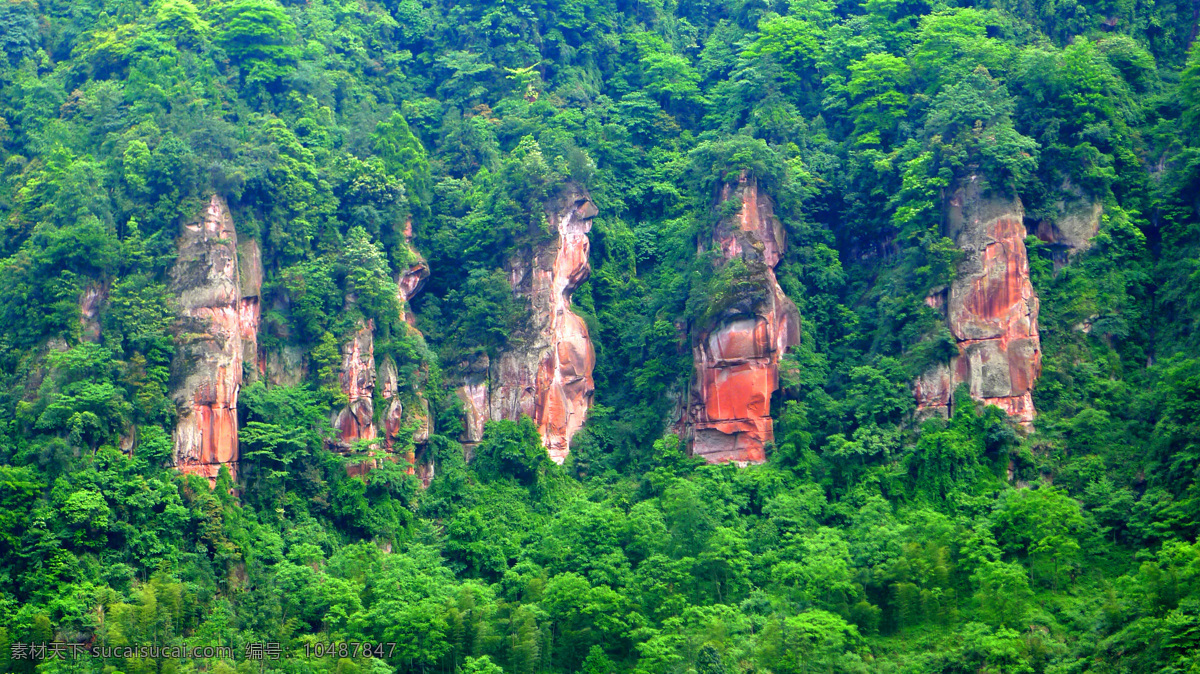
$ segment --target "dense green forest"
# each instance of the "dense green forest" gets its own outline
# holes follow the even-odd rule
[[[0,0],[0,671],[124,674],[214,672],[711,674],[829,672],[1200,673],[1200,56],[1197,0],[478,0]],[[785,356],[772,406],[776,436],[763,465],[708,464],[692,456],[669,424],[694,368],[686,331],[743,291],[744,266],[715,264],[701,243],[714,226],[714,190],[748,174],[770,195],[789,242],[775,273],[802,317],[802,340]],[[492,421],[466,460],[462,403],[455,392],[464,364],[521,343],[530,310],[512,292],[507,255],[547,238],[544,208],[567,184],[587,190],[599,211],[590,230],[592,274],[572,296],[595,345],[595,401],[564,465],[550,462],[530,419]],[[236,404],[241,466],[209,481],[173,468],[173,361],[186,341],[172,284],[180,230],[217,194],[228,203],[239,241],[257,242],[262,264],[260,347],[296,353],[291,381],[246,377]],[[963,256],[946,232],[946,202],[967,177],[1024,206],[1031,285],[1040,301],[1041,376],[1032,392],[1038,418],[1024,426],[958,388],[948,419],[919,416],[912,382],[957,347],[928,297],[953,282]],[[427,399],[430,433],[419,450],[434,476],[427,486],[400,461],[349,471],[367,450],[331,448],[330,412],[348,403],[337,377],[340,345],[369,323],[376,357],[393,361],[405,400]],[[233,657],[23,658],[15,644],[54,642],[91,645],[229,646]],[[1104,211],[1089,247],[1067,254],[1032,231],[1074,198]],[[395,280],[418,253],[428,261],[429,281],[408,307],[396,299]],[[345,641],[395,644],[379,657],[313,654],[314,645]],[[246,645],[279,642],[288,658],[255,660]],[[98,308],[82,301],[100,287]]]

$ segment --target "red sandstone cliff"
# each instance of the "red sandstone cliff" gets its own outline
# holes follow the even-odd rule
[[[696,332],[692,346],[695,368],[687,401],[678,429],[691,446],[691,453],[712,463],[732,461],[742,464],[765,461],[765,445],[774,441],[770,404],[772,394],[778,387],[779,358],[800,340],[800,316],[779,285],[774,272],[786,244],[785,234],[769,197],[761,192],[755,178],[742,174],[736,186],[724,184],[717,205],[734,198],[741,200],[741,207],[735,216],[723,219],[713,228],[712,243],[725,262],[740,257],[764,291],[759,299],[740,301],[719,311],[713,324]]]
[[[338,434],[332,443],[335,449],[347,452],[356,441],[379,439],[379,447],[388,455],[396,451],[396,440],[407,428],[412,428],[411,445],[406,446],[404,459],[412,465],[421,462],[416,450],[427,442],[430,434],[429,404],[420,390],[400,391],[397,364],[388,356],[377,364],[374,351],[374,325],[368,321],[342,348],[343,357],[339,376],[342,392],[347,396],[347,405],[333,413],[331,421]],[[410,330],[416,332],[409,302],[423,287],[429,273],[428,265],[412,244],[413,231],[410,219],[404,228],[411,263],[397,275],[397,296],[400,302],[401,316]],[[370,460],[350,468],[353,474],[364,474],[376,465],[376,460]],[[428,466],[422,474],[426,483],[432,475]],[[376,403],[382,410],[377,422],[375,414]]]
[[[335,447],[344,451],[349,449],[354,442],[361,440],[373,440],[376,436],[373,401],[376,379],[376,371],[374,355],[374,323],[370,321],[360,326],[351,339],[342,346],[342,360],[339,372],[339,381],[342,392],[347,396],[347,403],[343,408],[332,413],[331,424],[339,435],[334,441]]]
[[[953,390],[961,383],[968,383],[972,397],[985,403],[996,405],[1024,424],[1032,421],[1035,415],[1031,391],[1041,371],[1041,352],[1037,326],[1038,302],[1030,282],[1028,258],[1025,246],[1024,209],[1019,199],[981,194],[977,178],[972,177],[951,196],[947,212],[948,234],[965,253],[952,286],[928,298],[927,303],[943,311],[952,334],[958,343],[959,353],[948,365],[935,366],[914,384],[919,414],[948,415]]]
[[[469,444],[480,441],[486,420],[519,419],[522,414],[529,415],[538,426],[550,458],[561,465],[569,453],[571,437],[582,427],[593,395],[595,355],[584,320],[571,311],[571,292],[590,275],[588,233],[597,209],[584,189],[570,184],[546,209],[547,220],[556,236],[552,242],[519,252],[510,257],[507,268],[514,293],[529,300],[533,315],[528,337],[520,347],[508,350],[490,363],[486,358],[469,366],[458,394],[464,405],[467,426],[462,439]]]
[[[199,218],[184,224],[177,242],[178,255],[170,276],[172,290],[179,300],[180,314],[175,338],[177,349],[172,365],[170,389],[179,414],[174,434],[174,463],[182,472],[200,474],[214,481],[222,464],[236,474],[238,456],[237,399],[243,376],[243,363],[256,363],[256,342],[260,314],[259,301],[262,273],[257,245],[249,240],[238,246],[237,235],[225,199],[214,195]]]

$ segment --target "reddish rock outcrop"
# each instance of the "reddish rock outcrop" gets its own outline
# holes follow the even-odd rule
[[[486,420],[517,419],[528,414],[537,424],[551,460],[561,464],[568,456],[572,436],[583,426],[594,390],[593,371],[596,358],[585,321],[571,310],[571,292],[590,276],[588,233],[597,210],[586,191],[570,184],[546,209],[547,222],[556,235],[554,241],[518,252],[511,257],[506,268],[515,294],[530,301],[532,323],[521,346],[504,352],[491,363],[484,359],[468,366],[458,394],[464,405],[467,426],[462,439],[468,443],[479,442]]]
[[[401,304],[402,318],[415,329],[415,317],[411,312],[409,303],[423,288],[429,276],[429,268],[426,261],[413,245],[413,231],[411,217],[406,223],[404,233],[410,259],[407,269],[399,273],[397,280],[397,291]]]
[[[431,429],[428,403],[417,385],[401,391],[397,365],[390,356],[384,357],[376,369],[373,335],[374,325],[369,321],[359,329],[353,338],[343,346],[343,360],[340,372],[341,389],[347,398],[347,404],[333,415],[332,422],[339,435],[332,444],[334,448],[344,452],[350,450],[355,441],[379,439],[379,445],[390,460],[397,460],[392,454],[403,450],[405,459],[410,465],[408,472],[412,475],[419,460],[417,452],[428,440]],[[397,276],[397,297],[400,303],[401,315],[410,330],[419,336],[409,302],[422,288],[429,274],[428,265],[412,244],[413,234],[411,220],[406,223],[405,234],[410,262]],[[351,475],[366,474],[385,458],[381,456],[347,467]],[[376,394],[381,411],[377,422],[375,415]],[[404,435],[404,448],[397,448],[397,441]],[[422,472],[432,478],[432,466]]]
[[[178,241],[178,256],[171,272],[171,289],[178,298],[180,314],[175,337],[177,352],[172,364],[170,393],[178,409],[178,421],[174,433],[174,463],[180,471],[203,475],[213,482],[223,464],[236,475],[238,456],[237,400],[247,356],[254,363],[259,319],[258,298],[262,274],[257,246],[247,240],[241,248],[249,252],[244,260],[239,260],[237,235],[225,200],[214,194],[200,217],[183,225]]]
[[[373,399],[376,381],[376,369],[374,355],[373,320],[361,325],[350,340],[342,346],[342,361],[339,373],[339,384],[347,399],[346,405],[332,414],[331,422],[338,435],[333,442],[334,447],[343,451],[349,450],[356,441],[376,439]]]
[[[1024,209],[1019,199],[981,194],[977,178],[972,177],[953,194],[947,208],[948,234],[965,254],[952,285],[926,302],[944,311],[951,334],[958,343],[959,355],[923,375],[914,385],[919,414],[949,415],[952,391],[961,383],[968,383],[973,399],[998,406],[1022,423],[1031,423],[1035,415],[1031,391],[1041,371],[1041,352],[1037,326],[1038,302],[1032,288],[1025,244]]]
[[[729,461],[745,464],[765,461],[765,445],[774,441],[770,404],[772,395],[778,387],[779,358],[791,347],[800,343],[800,315],[779,285],[774,272],[786,244],[783,226],[774,214],[771,199],[761,192],[754,177],[743,174],[736,185],[724,185],[718,199],[718,206],[731,199],[740,199],[741,207],[734,216],[721,219],[712,232],[712,246],[720,252],[723,264],[740,257],[759,292],[742,298],[735,298],[728,307],[717,307],[709,326],[695,332],[692,343],[695,368],[688,398],[677,429],[690,445],[692,454],[713,463]]]

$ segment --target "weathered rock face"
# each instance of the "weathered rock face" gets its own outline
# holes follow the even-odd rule
[[[741,258],[750,273],[756,276],[764,291],[755,299],[736,302],[718,313],[713,324],[693,335],[692,346],[695,367],[688,400],[677,429],[690,443],[692,453],[712,463],[730,461],[746,464],[765,461],[765,445],[774,440],[770,406],[771,396],[778,387],[779,360],[789,347],[800,344],[800,313],[780,288],[774,272],[785,246],[785,234],[768,196],[760,192],[756,179],[743,175],[736,186],[724,185],[717,204],[736,198],[741,200],[741,207],[735,216],[721,220],[714,229],[712,243],[726,261]]]
[[[108,295],[108,284],[97,282],[87,286],[80,298],[80,335],[82,341],[93,342],[99,342],[101,330],[100,321],[100,314],[101,308]]]
[[[257,240],[249,239],[237,243],[239,279],[242,296],[238,305],[239,315],[240,335],[243,345],[244,376],[251,381],[256,380],[262,373],[264,365],[259,358],[257,342],[258,331],[261,321],[261,291],[263,280],[263,272],[261,260],[261,251]]]
[[[342,346],[342,360],[339,375],[339,382],[348,402],[343,408],[332,413],[331,423],[339,435],[333,442],[337,449],[348,450],[354,442],[361,440],[373,440],[376,436],[373,399],[376,381],[376,371],[374,355],[373,322],[369,321],[360,327],[349,341]]]
[[[396,441],[408,428],[412,428],[411,445],[406,445],[404,459],[415,466],[419,461],[418,453],[429,439],[431,428],[428,403],[420,390],[401,391],[397,365],[390,356],[385,356],[376,368],[373,337],[374,325],[368,321],[342,349],[343,357],[339,378],[342,390],[348,401],[347,405],[333,415],[332,422],[339,435],[333,442],[334,449],[348,451],[355,441],[379,439],[379,444],[387,455],[397,452]],[[409,329],[417,333],[409,302],[422,288],[429,274],[428,265],[412,245],[413,232],[410,219],[404,231],[412,263],[397,276],[397,296],[400,301],[402,316]],[[377,465],[381,457],[349,466],[350,474],[364,474]],[[432,466],[422,471],[428,478],[432,478]],[[376,403],[382,408],[377,422],[375,414]],[[407,472],[414,473],[416,469],[410,467]]]
[[[428,485],[433,476],[433,463],[423,454],[431,433],[432,425],[428,401],[419,385],[415,386],[406,399],[408,404],[401,403],[402,393],[399,389],[395,363],[386,358],[380,369],[381,394],[387,405],[383,418],[384,428],[384,444],[388,451],[394,451],[394,442],[405,427],[415,427],[412,436],[412,448],[407,451],[406,459],[414,467],[407,469],[410,474],[416,473],[424,485]],[[411,217],[405,224],[405,240],[411,260],[407,268],[397,275],[397,292],[401,305],[402,317],[412,334],[420,335],[410,303],[423,288],[429,276],[429,268],[427,262],[413,244],[413,231]],[[424,376],[428,372],[422,370],[422,382]]]
[[[462,366],[465,371],[462,384],[457,388],[456,393],[463,405],[464,413],[464,429],[461,439],[464,443],[472,445],[481,441],[486,423],[491,417],[489,401],[489,377],[490,363],[487,355],[483,354],[475,360]]]
[[[382,445],[388,453],[396,452],[396,440],[409,429],[412,429],[411,440],[412,444],[405,449],[405,457],[408,462],[415,465],[418,460],[418,452],[423,449],[430,436],[431,426],[428,402],[420,390],[404,392],[399,389],[397,368],[393,360],[386,356],[379,368],[376,390],[382,400],[383,409],[382,418]],[[409,469],[410,475],[414,469]]]
[[[226,464],[235,475],[238,461],[237,397],[242,383],[244,362],[255,363],[262,271],[256,243],[247,240],[240,248],[247,253],[240,259],[236,231],[225,200],[215,194],[199,218],[183,225],[178,242],[178,256],[171,273],[171,289],[178,298],[180,314],[175,341],[177,350],[172,366],[170,389],[179,414],[174,434],[174,464],[183,472],[200,474],[214,482],[221,466]]]
[[[260,371],[266,378],[267,383],[271,386],[299,386],[306,378],[308,374],[308,365],[303,348],[290,344],[285,344],[276,349],[266,350],[259,362]]]
[[[479,442],[486,420],[515,419],[527,414],[536,422],[551,460],[561,464],[568,455],[572,436],[582,427],[593,396],[595,354],[584,320],[571,311],[571,292],[590,276],[588,233],[597,210],[587,192],[571,184],[546,210],[551,229],[558,235],[553,242],[514,254],[506,266],[515,294],[529,300],[533,322],[523,346],[505,352],[491,362],[484,358],[465,367],[464,382],[458,392],[466,413],[465,443]]]
[[[1100,201],[1090,198],[1068,181],[1064,181],[1059,190],[1062,197],[1055,205],[1053,216],[1036,221],[1033,233],[1050,246],[1056,271],[1067,265],[1076,253],[1083,252],[1090,248],[1092,239],[1098,231],[1103,213],[1103,205]]]
[[[415,317],[411,312],[409,303],[423,288],[429,276],[429,268],[426,261],[415,248],[412,243],[413,235],[411,217],[405,224],[405,239],[412,260],[406,270],[399,273],[397,280],[397,288],[398,296],[401,302],[402,318],[415,329]]]
[[[971,178],[953,194],[947,209],[948,234],[965,253],[952,286],[929,298],[926,303],[944,311],[950,331],[958,343],[959,353],[949,364],[936,367],[921,377],[915,385],[919,414],[948,415],[952,393],[960,383],[968,383],[973,398],[1000,407],[1022,423],[1030,423],[1035,415],[1031,391],[1041,371],[1041,352],[1037,325],[1038,301],[1032,290],[1025,244],[1024,212],[1020,199],[981,195],[977,179]]]

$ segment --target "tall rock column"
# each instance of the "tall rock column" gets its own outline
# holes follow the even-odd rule
[[[1035,415],[1031,391],[1041,371],[1041,349],[1037,326],[1038,300],[1032,288],[1025,244],[1024,209],[1019,199],[982,194],[977,177],[971,176],[952,194],[947,211],[948,234],[965,254],[952,285],[927,299],[928,304],[944,311],[948,325],[960,351],[948,365],[939,365],[921,377],[915,385],[919,413],[948,415],[952,393],[960,383],[968,383],[973,399],[998,406],[1022,423],[1031,423]]]
[[[369,320],[360,324],[358,330],[342,347],[342,360],[339,372],[340,387],[347,400],[345,405],[331,414],[331,422],[338,435],[329,442],[331,448],[344,453],[350,451],[356,441],[378,440],[377,451],[371,452],[369,458],[346,467],[350,475],[362,475],[379,466],[382,460],[398,461],[396,454],[403,451],[405,460],[414,466],[407,471],[415,474],[422,457],[418,456],[419,450],[428,441],[431,429],[428,403],[417,382],[401,390],[399,369],[394,359],[387,355],[377,361],[374,340],[375,323]],[[404,325],[398,328],[419,336],[409,302],[422,288],[429,274],[428,264],[412,244],[412,227],[410,219],[405,226],[405,237],[410,261],[396,276],[396,293]],[[413,429],[411,444],[398,448],[396,441],[405,427]],[[426,485],[432,477],[432,466],[423,465],[419,475]],[[354,298],[347,298],[348,306]]]
[[[404,233],[406,246],[410,255],[409,267],[399,273],[397,279],[397,292],[401,305],[402,317],[404,321],[415,329],[415,317],[411,312],[410,302],[423,288],[429,276],[429,267],[427,262],[413,244],[413,231],[411,217],[406,222]]]
[[[1103,204],[1085,193],[1069,181],[1064,180],[1059,189],[1060,199],[1055,204],[1055,211],[1050,217],[1036,221],[1036,228],[1032,233],[1047,244],[1053,257],[1054,266],[1056,271],[1069,264],[1076,254],[1087,251],[1099,229],[1103,213]]]
[[[754,177],[742,174],[736,185],[724,184],[717,205],[738,198],[742,205],[736,214],[717,222],[711,241],[725,263],[740,257],[762,292],[754,297],[735,300],[731,306],[720,308],[709,324],[693,334],[692,347],[695,368],[679,431],[690,443],[692,454],[713,463],[733,461],[743,465],[765,461],[765,445],[774,440],[770,406],[771,396],[778,387],[779,360],[789,347],[800,344],[800,317],[797,309],[778,284],[774,269],[779,263],[786,240],[782,225],[775,215],[770,197],[762,193]]]
[[[333,443],[334,447],[343,451],[350,449],[355,441],[376,439],[373,399],[376,381],[376,368],[374,354],[374,322],[369,320],[362,324],[349,341],[342,346],[342,360],[339,376],[339,381],[342,391],[347,396],[347,403],[343,408],[332,413],[331,423],[338,434]]]
[[[547,220],[556,236],[551,242],[519,251],[510,258],[507,267],[514,293],[529,300],[532,319],[525,342],[519,347],[507,350],[492,362],[485,358],[466,367],[464,382],[458,393],[465,406],[467,426],[463,439],[468,443],[479,442],[486,420],[517,419],[524,414],[535,420],[551,460],[561,464],[569,453],[571,437],[582,427],[593,397],[595,355],[585,321],[571,310],[571,294],[590,274],[589,262],[591,221],[598,212],[589,195],[580,186],[570,185],[546,209]]]
[[[432,477],[432,464],[419,455],[430,437],[431,427],[428,402],[419,386],[413,386],[412,392],[402,392],[399,387],[399,373],[395,362],[388,356],[379,364],[377,388],[383,401],[382,426],[383,446],[388,453],[395,452],[395,441],[402,429],[407,426],[415,426],[412,438],[412,448],[406,452],[405,459],[414,466],[407,471],[418,475],[427,486]],[[423,287],[429,275],[428,264],[412,244],[413,233],[411,218],[405,225],[405,238],[410,258],[409,265],[397,275],[397,295],[401,308],[401,316],[411,333],[421,335],[415,326],[415,317],[411,311],[410,302]]]
[[[255,363],[259,316],[258,289],[261,283],[261,263],[256,255],[239,262],[237,234],[225,200],[214,194],[199,218],[184,224],[177,242],[178,256],[170,274],[171,288],[178,299],[180,310],[175,339],[177,350],[171,369],[170,392],[179,414],[174,434],[174,463],[181,472],[203,475],[214,484],[221,465],[226,465],[236,475],[238,456],[237,400],[247,356]],[[244,285],[241,268],[252,278]]]

